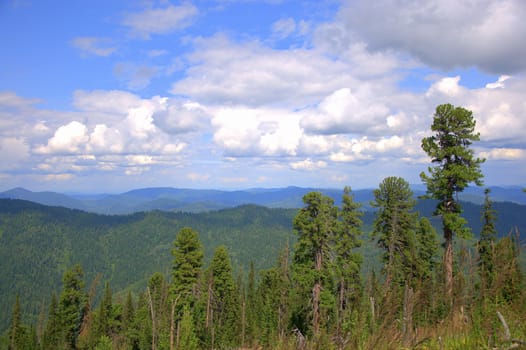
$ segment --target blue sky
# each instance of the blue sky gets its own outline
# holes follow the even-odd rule
[[[487,185],[524,185],[526,176],[526,59],[526,4],[523,0],[439,1],[364,0],[292,1],[283,0],[147,1],[55,1],[7,0],[0,3],[0,191],[19,186],[34,190],[51,190],[65,192],[120,192],[135,188],[156,186],[233,189],[259,187],[304,186],[342,188],[347,185],[357,188],[376,187],[386,176],[400,176],[412,183],[420,183],[418,174],[431,164],[419,146],[421,139],[429,134],[435,106],[446,102],[473,110],[482,139],[473,146],[477,154],[487,159],[483,167]]]

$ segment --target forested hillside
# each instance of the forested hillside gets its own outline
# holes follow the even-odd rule
[[[116,292],[129,287],[143,288],[149,276],[157,271],[167,274],[170,268],[171,260],[170,250],[176,234],[182,227],[191,227],[199,231],[207,259],[211,257],[216,246],[223,244],[229,247],[234,269],[247,268],[252,260],[257,269],[265,268],[274,263],[280,249],[293,239],[291,231],[294,210],[272,209],[248,205],[219,211],[197,214],[160,212],[139,213],[123,216],[105,216],[57,207],[50,207],[19,200],[0,200],[0,310],[10,310],[18,293],[26,315],[33,315],[30,320],[34,323],[43,306],[47,305],[52,292],[57,291],[60,286],[63,273],[73,265],[78,263],[83,267],[87,281],[92,281],[99,272],[103,281],[109,281]],[[6,329],[10,316],[9,312],[2,312],[0,316],[0,330]]]
[[[224,244],[228,247],[234,268],[247,270],[252,261],[256,270],[270,267],[275,263],[280,249],[288,243],[292,246],[296,239],[292,232],[292,221],[297,209],[273,209],[250,205],[198,214],[166,212],[137,213],[132,215],[110,216],[100,215],[62,208],[45,206],[25,201],[2,199],[0,205],[0,308],[9,311],[18,293],[22,301],[23,310],[30,321],[35,322],[52,293],[60,287],[62,275],[72,265],[78,263],[84,268],[86,280],[91,282],[99,272],[102,280],[110,282],[114,291],[121,291],[125,289],[138,290],[143,288],[149,276],[158,270],[167,276],[171,265],[170,250],[176,234],[183,227],[192,227],[199,233],[204,245],[206,259],[210,259],[216,246]],[[523,234],[526,230],[526,207],[513,203],[494,203],[496,214],[496,229],[500,236],[506,236],[516,228]],[[463,203],[464,213],[476,237],[481,230],[481,206],[470,203]],[[364,237],[365,245],[361,249],[365,259],[363,266],[366,271],[380,266],[378,251],[371,240]],[[436,202],[428,200],[419,201],[415,208],[423,216],[431,218],[431,222],[440,230],[439,219],[432,216]],[[366,211],[363,218],[364,232],[370,232],[374,219],[374,212]],[[9,321],[10,313],[1,313],[0,318],[1,329],[5,330]]]

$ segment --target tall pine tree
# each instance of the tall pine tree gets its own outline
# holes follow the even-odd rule
[[[427,187],[427,192],[429,197],[436,199],[438,203],[435,214],[440,215],[442,219],[445,244],[443,264],[445,280],[445,294],[452,304],[453,286],[453,234],[463,236],[469,235],[469,231],[465,226],[466,220],[460,216],[462,210],[457,198],[458,193],[463,191],[471,182],[481,186],[483,175],[479,166],[485,161],[474,156],[474,152],[470,147],[473,142],[479,140],[479,133],[475,132],[476,122],[471,111],[460,107],[455,107],[449,103],[437,106],[431,127],[434,135],[422,139],[422,149],[429,155],[434,166],[428,168],[429,176],[423,172],[419,175]]]

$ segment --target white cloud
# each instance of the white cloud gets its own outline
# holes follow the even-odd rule
[[[86,37],[77,37],[72,40],[72,45],[81,51],[83,55],[89,54],[99,56],[106,57],[110,55],[116,51],[116,47],[107,46],[112,41],[108,38]]]
[[[323,100],[318,107],[318,111],[305,117],[300,125],[310,132],[317,132],[329,134],[350,133],[358,134],[364,132],[373,127],[386,122],[390,110],[380,102],[379,103],[366,87],[353,94],[350,88],[343,88],[334,92]]]
[[[124,18],[122,22],[123,25],[131,28],[134,33],[146,39],[150,37],[151,34],[165,34],[182,29],[190,25],[193,19],[198,13],[198,9],[192,4],[188,2],[185,2],[177,6],[172,5],[162,8],[150,8],[140,12],[127,14]]]
[[[434,95],[438,95],[448,98],[455,97],[461,93],[463,89],[459,84],[461,78],[459,75],[454,77],[448,77],[442,78],[437,81],[431,85],[426,94],[429,97]]]
[[[55,132],[54,136],[48,141],[47,146],[41,146],[36,149],[36,153],[63,153],[65,154],[78,152],[85,146],[89,139],[87,126],[77,121],[73,121],[65,125],[60,126]]]
[[[496,82],[486,84],[486,88],[491,89],[500,88],[502,88],[506,85],[503,83],[511,77],[507,75],[501,75]]]
[[[266,156],[295,155],[298,143],[302,133],[299,124],[299,116],[292,113],[276,109],[266,109],[262,108],[258,109],[242,107],[221,108],[213,112],[212,125],[215,129],[214,136],[214,140],[224,151],[226,156],[235,156],[233,157],[259,155]]]
[[[327,166],[327,162],[321,160],[315,161],[313,161],[309,158],[306,159],[301,161],[293,162],[290,163],[290,167],[295,170],[299,170],[312,171],[322,168],[324,168]]]
[[[340,13],[340,20],[346,25],[349,32],[357,35],[362,39],[374,50],[393,49],[413,55],[426,64],[444,69],[476,66],[486,71],[499,74],[519,72],[526,70],[526,47],[523,43],[526,32],[526,23],[522,20],[526,15],[526,3],[521,0],[483,0],[479,1],[463,0],[411,0],[407,1],[393,0],[370,1],[366,0],[348,0]]]
[[[209,120],[209,116],[206,108],[198,103],[190,101],[182,101],[175,99],[166,99],[161,101],[159,109],[153,116],[155,124],[164,131],[169,134],[179,134],[188,132],[201,130],[207,127]]]
[[[349,64],[343,61],[333,60],[322,52],[304,49],[297,49],[288,51],[273,50],[263,46],[258,42],[234,43],[222,34],[211,38],[194,40],[195,50],[188,58],[191,65],[187,70],[185,78],[174,83],[171,92],[177,95],[188,96],[203,104],[239,104],[252,106],[269,105],[286,105],[293,108],[300,108],[342,87],[353,86],[356,81],[349,73]]]
[[[488,160],[524,160],[526,157],[526,150],[522,149],[512,148],[495,148],[487,151],[480,152],[479,156]]]

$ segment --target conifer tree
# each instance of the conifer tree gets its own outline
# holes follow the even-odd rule
[[[66,349],[77,349],[77,341],[83,316],[82,312],[87,300],[87,296],[84,290],[84,285],[85,283],[83,279],[84,275],[81,266],[77,264],[63,274],[63,289],[60,296],[59,303],[59,311],[61,322],[61,327],[64,332]]]
[[[341,226],[336,235],[335,240],[335,254],[336,258],[335,263],[338,293],[338,328],[340,330],[343,319],[347,317],[352,306],[357,303],[358,293],[361,287],[361,282],[360,271],[363,258],[355,249],[361,246],[360,236],[362,235],[361,229],[363,212],[360,211],[361,204],[354,201],[351,188],[345,186],[342,201],[342,207],[340,212]]]
[[[311,322],[311,330],[317,337],[322,321],[322,314],[334,307],[334,297],[331,291],[330,269],[332,246],[335,236],[340,228],[338,220],[338,209],[331,198],[319,192],[310,192],[303,197],[304,207],[298,212],[293,221],[294,230],[298,237],[293,257],[295,280],[304,296],[311,295],[311,309],[307,313],[312,315]]]
[[[418,222],[416,234],[417,257],[417,261],[416,265],[417,269],[417,279],[421,281],[430,279],[436,268],[436,258],[438,253],[439,245],[438,239],[436,231],[430,223],[429,219],[422,217]]]
[[[42,347],[45,349],[58,349],[61,339],[61,329],[60,318],[57,299],[55,293],[53,293],[49,307],[48,317],[42,340]]]
[[[27,331],[22,323],[22,318],[21,313],[19,296],[17,294],[15,304],[13,308],[11,323],[9,329],[9,343],[8,350],[24,350],[27,345],[26,333]]]
[[[480,166],[485,160],[474,157],[474,151],[469,147],[473,142],[479,140],[479,133],[475,133],[475,120],[471,111],[460,107],[455,107],[449,103],[437,106],[431,128],[435,135],[423,138],[422,149],[429,155],[434,166],[428,168],[429,176],[423,172],[419,175],[427,187],[427,193],[429,197],[436,199],[438,203],[435,214],[441,216],[442,220],[445,245],[443,262],[445,279],[445,293],[451,304],[453,292],[453,234],[463,236],[469,235],[469,231],[465,226],[466,220],[461,217],[461,207],[456,197],[458,193],[463,191],[471,182],[481,186],[483,176]]]
[[[108,282],[106,282],[104,292],[103,298],[99,306],[97,318],[97,334],[99,337],[104,335],[110,337],[111,337],[112,319],[113,314],[112,299],[112,292],[110,286]]]
[[[403,179],[399,177],[388,177],[383,180],[378,189],[374,190],[374,194],[375,200],[370,204],[374,207],[378,209],[374,223],[373,231],[373,235],[378,236],[378,245],[383,249],[384,271],[386,275],[385,283],[387,290],[391,288],[392,282],[402,286],[412,274],[415,263],[413,256],[415,255],[416,247],[414,237],[414,231],[416,223],[416,214],[412,212],[415,202],[413,195],[408,183]]]
[[[488,187],[485,191],[485,198],[482,211],[481,220],[483,221],[483,225],[478,244],[479,262],[479,269],[484,288],[490,289],[492,288],[494,279],[495,269],[494,262],[495,264],[495,247],[497,236],[497,232],[495,226],[496,214],[492,207],[492,202],[489,195],[491,190]]]
[[[195,350],[199,349],[199,344],[198,339],[195,333],[194,323],[193,319],[192,314],[189,309],[188,305],[185,305],[183,309],[182,317],[180,325],[180,332],[179,343],[176,349],[185,350]]]
[[[195,299],[197,285],[199,277],[201,273],[202,263],[204,254],[202,244],[199,239],[197,232],[190,228],[183,228],[178,233],[173,245],[172,254],[174,258],[173,262],[171,292],[172,299],[178,298],[178,305],[181,305],[181,310],[184,305],[192,306]]]
[[[211,296],[212,302],[211,304],[213,313],[212,321],[213,327],[213,346],[222,347],[233,347],[239,344],[238,338],[240,329],[239,324],[240,318],[238,298],[234,281],[231,263],[227,248],[222,245],[216,248],[209,268],[212,284]]]

